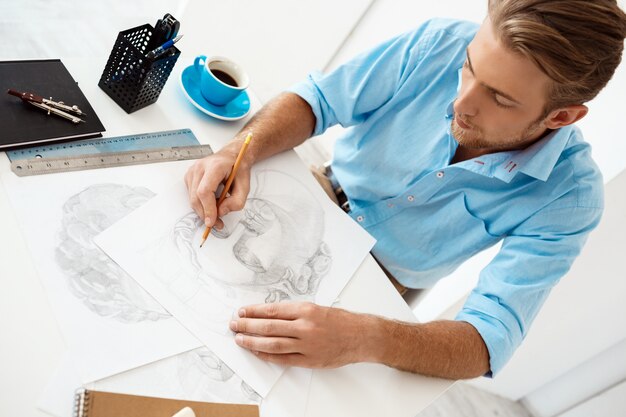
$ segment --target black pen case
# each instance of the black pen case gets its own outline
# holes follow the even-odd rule
[[[156,102],[180,54],[180,50],[173,46],[168,49],[166,53],[155,59],[146,58],[146,53],[159,46],[155,44],[154,34],[155,30],[149,23],[119,33],[99,82],[98,86],[129,114]]]

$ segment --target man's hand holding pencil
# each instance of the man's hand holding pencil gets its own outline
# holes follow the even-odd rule
[[[214,226],[219,230],[224,226],[220,218],[232,211],[237,211],[243,209],[250,189],[250,174],[251,166],[244,158],[247,147],[253,134],[249,133],[243,141],[233,141],[212,156],[196,161],[188,170],[184,178],[189,194],[190,204],[199,217],[203,219],[208,231]],[[215,197],[221,183],[226,183],[218,201]]]

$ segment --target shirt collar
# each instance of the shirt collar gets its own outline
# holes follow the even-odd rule
[[[546,181],[554,168],[557,162],[570,139],[573,127],[569,126],[551,132],[543,138],[524,149],[511,152],[510,157],[505,159],[495,170],[494,176],[508,183],[519,171],[542,181]]]

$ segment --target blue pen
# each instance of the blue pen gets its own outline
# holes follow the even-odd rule
[[[167,41],[162,45],[151,51],[145,56],[150,59],[155,58],[161,55],[169,48],[174,45],[177,41],[181,39],[183,35],[180,35],[175,38]]]

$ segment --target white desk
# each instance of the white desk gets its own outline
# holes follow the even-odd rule
[[[0,296],[0,393],[0,415],[41,416],[47,415],[36,408],[38,397],[59,365],[65,349],[41,286],[5,193],[3,188],[0,194],[0,277],[7,289]],[[306,416],[360,416],[373,415],[414,416],[451,385],[451,381],[444,381],[408,374],[378,365],[361,364],[334,370],[314,371],[309,393]],[[202,143],[208,143],[218,150],[246,121],[230,123],[213,120],[188,104],[179,87],[178,80],[179,73],[194,57],[182,55],[179,60],[157,103],[129,116],[96,86],[106,60],[68,60],[64,62],[85,93],[107,129],[106,137],[136,133],[183,128],[191,128]],[[339,305],[352,310],[379,314],[406,320],[413,320],[412,313],[372,259],[368,257],[341,295]],[[269,395],[267,401],[279,405],[288,385],[287,378],[281,378],[275,388]],[[3,154],[0,158],[0,174],[10,171],[8,160]],[[253,107],[258,109],[259,103],[252,93]]]
[[[319,0],[312,2],[300,2],[288,0],[239,1],[189,0],[181,19],[185,27],[184,49],[189,52],[228,56],[245,67],[251,78],[252,86],[264,102],[303,78],[312,70],[322,70],[339,49],[356,24],[371,4],[373,0],[351,0],[347,1]]]

